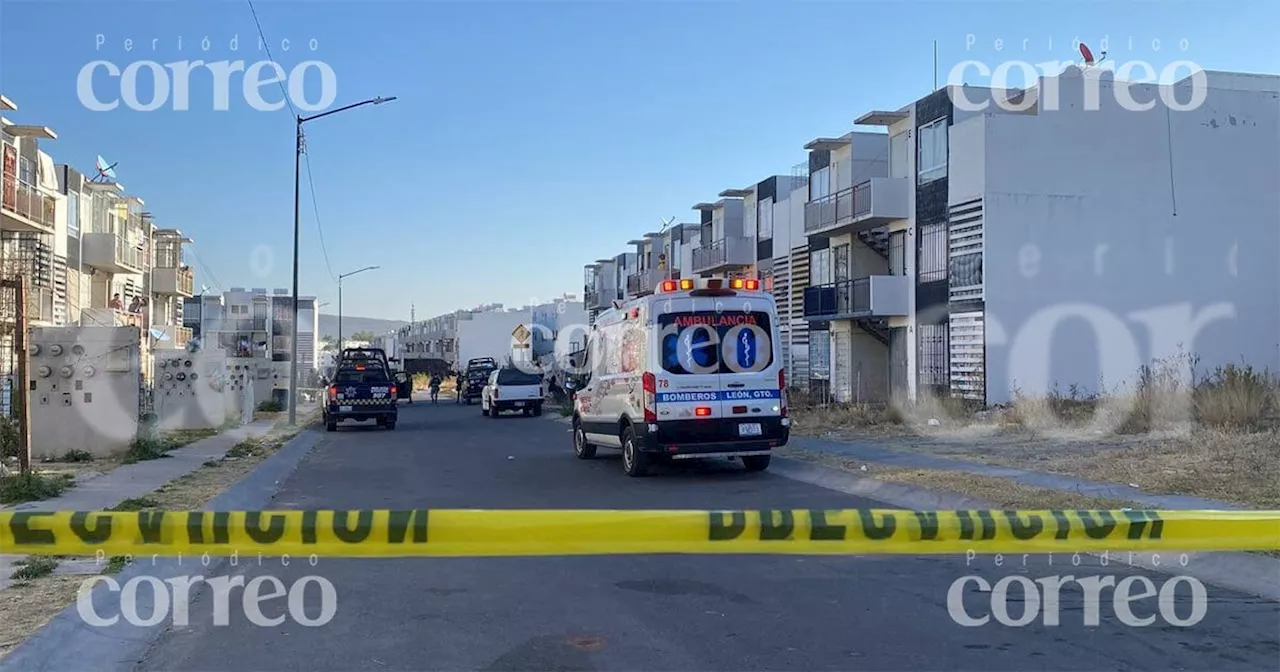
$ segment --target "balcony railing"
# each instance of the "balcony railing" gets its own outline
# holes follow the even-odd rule
[[[743,237],[732,237],[721,239],[695,249],[693,254],[692,269],[693,273],[715,272],[733,267],[750,266],[756,262],[754,239]]]
[[[810,319],[854,319],[862,317],[906,315],[910,282],[906,276],[871,276],[804,288],[803,300],[804,317]]]
[[[42,193],[32,185],[22,184],[11,178],[4,180],[3,188],[0,192],[0,209],[21,217],[36,225],[37,229],[44,232],[55,227],[56,213],[56,199]]]
[[[806,234],[834,231],[850,224],[854,230],[863,230],[880,226],[890,221],[908,217],[908,192],[909,180],[905,178],[874,178],[819,199],[806,203],[804,227]]]
[[[145,270],[143,254],[136,246],[130,244],[124,236],[109,232],[84,233],[82,237],[83,253],[83,264],[104,271],[114,273],[138,273]]]
[[[661,282],[670,277],[668,270],[654,268],[632,274],[627,277],[626,288],[627,295],[632,297],[646,295],[654,293]]]

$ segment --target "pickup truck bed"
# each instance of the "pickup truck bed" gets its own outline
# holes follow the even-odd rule
[[[496,385],[486,386],[482,398],[482,412],[489,417],[497,417],[501,412],[517,410],[527,415],[541,415],[544,401],[542,381],[539,377],[517,371],[503,370],[497,373]]]

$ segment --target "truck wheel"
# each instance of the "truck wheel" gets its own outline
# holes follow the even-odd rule
[[[388,430],[394,430],[396,427],[396,419],[393,418],[385,422],[384,426]]]
[[[575,418],[573,425],[574,447],[574,452],[576,457],[583,460],[592,459],[596,456],[597,447],[588,442],[585,433],[579,421]]]
[[[533,416],[542,416],[542,405],[543,404],[539,403],[534,405],[533,410]]]
[[[326,431],[331,432],[335,432],[337,429],[337,421],[327,421],[326,424]]]
[[[766,470],[769,466],[771,461],[771,455],[756,455],[752,456],[744,456],[741,458],[746,470],[750,472],[758,472]]]
[[[651,462],[650,456],[639,450],[635,437],[634,431],[630,426],[623,431],[622,446],[624,471],[630,477],[641,477],[648,474]]]
[[[468,396],[463,399],[465,399],[464,403],[469,406],[472,405],[472,398]]]
[[[532,408],[530,407],[524,407],[522,410],[522,415],[525,417],[530,417],[532,414]]]

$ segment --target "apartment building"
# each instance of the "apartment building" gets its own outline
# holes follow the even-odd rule
[[[291,339],[294,316],[294,302],[289,290],[277,288],[270,292],[265,288],[232,287],[221,295],[202,295],[184,299],[182,323],[206,347],[219,347],[232,357],[257,357],[280,363],[289,363],[292,353]],[[300,371],[315,371],[319,363],[318,316],[315,297],[303,296],[298,299],[298,362]]]
[[[950,86],[896,110],[866,112],[854,124],[884,127],[889,133],[861,143],[813,145],[811,152],[813,198],[804,222],[812,246],[830,249],[829,258],[814,255],[813,287],[806,291],[805,316],[831,325],[832,393],[839,399],[916,398],[923,393],[954,395],[991,403],[1007,403],[1017,389],[1032,395],[1075,386],[1086,392],[1132,385],[1141,365],[1187,352],[1197,355],[1200,369],[1239,361],[1274,370],[1280,366],[1280,273],[1274,259],[1280,244],[1280,152],[1280,77],[1206,72],[1206,102],[1192,110],[1170,109],[1152,84],[1129,84],[1133,99],[1151,103],[1145,111],[1122,108],[1110,73],[1070,68],[1023,91]],[[1177,100],[1191,100],[1192,79],[1174,85]],[[1004,101],[980,112],[954,101]],[[887,167],[876,159],[887,146]]]
[[[698,249],[701,232],[701,224],[674,224],[661,231],[648,233],[643,237],[627,243],[635,246],[635,270],[627,276],[624,298],[631,298],[654,293],[661,282],[665,280],[692,276],[691,268],[694,251]]]
[[[635,274],[639,263],[637,252],[626,252],[611,258],[602,258],[584,267],[584,302],[588,315],[588,323],[593,323],[596,316],[602,311],[611,308],[614,302],[625,298],[628,278]]]
[[[723,198],[713,203],[697,203],[692,208],[700,213],[700,246],[694,250],[692,257],[691,272],[701,277],[711,277],[716,276],[731,277],[751,275],[755,272],[757,257],[753,232],[747,230],[744,218],[744,204],[742,198]]]
[[[908,217],[907,179],[891,175],[893,149],[887,133],[853,132],[834,138],[818,138],[804,145],[809,154],[809,201],[804,207],[803,229],[809,244],[809,286],[803,290],[803,317],[809,322],[810,370],[814,393],[839,402],[888,402],[892,395],[890,365],[901,358],[907,343],[902,340],[901,325],[890,324],[891,318],[907,316],[906,292],[909,283],[904,274],[902,234],[890,233],[889,224]]]
[[[790,376],[791,384],[805,389],[808,385],[809,359],[808,323],[804,320],[802,310],[802,293],[807,284],[808,244],[803,225],[804,206],[808,202],[808,166],[803,172],[793,171],[793,175],[773,175],[745,188],[721,191],[720,197],[741,199],[743,204],[744,232],[754,240],[755,253],[753,266],[763,288],[773,293],[778,310],[780,343],[777,350]]]
[[[407,372],[455,371],[470,358],[489,356],[500,360],[511,352],[512,333],[520,324],[532,331],[529,354],[542,360],[556,352],[557,339],[563,330],[575,325],[586,324],[589,317],[584,302],[573,295],[565,295],[544,303],[508,309],[501,304],[487,304],[471,310],[460,310],[413,323],[374,341],[384,345],[392,343],[398,348]]]

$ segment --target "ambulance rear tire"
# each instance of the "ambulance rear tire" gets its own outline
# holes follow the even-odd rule
[[[623,465],[625,473],[631,477],[642,477],[648,474],[652,460],[649,455],[640,450],[637,444],[634,431],[630,426],[623,430],[622,441]]]
[[[759,472],[767,470],[771,461],[771,455],[752,455],[750,456],[742,456],[742,461],[746,470],[750,472]]]

